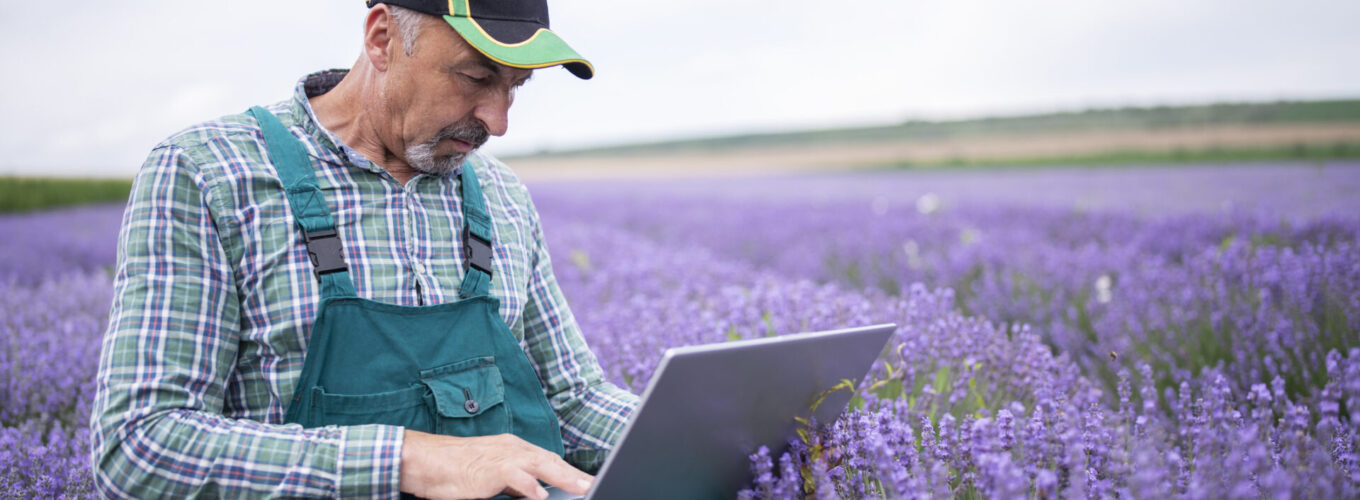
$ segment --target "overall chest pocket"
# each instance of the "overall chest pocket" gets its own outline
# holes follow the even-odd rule
[[[509,433],[511,429],[511,416],[508,405],[504,403],[504,381],[492,355],[460,361],[419,372],[419,380],[404,388],[386,392],[359,395],[330,393],[320,386],[313,388],[313,406],[308,426],[382,424],[399,426],[423,432],[464,437]]]
[[[422,396],[423,388],[417,384],[398,390],[368,394],[340,394],[327,392],[324,387],[317,386],[312,389],[313,406],[310,412],[310,419],[303,422],[306,427],[326,425],[354,425],[379,424],[399,426],[432,433],[434,424],[430,413],[427,409]]]
[[[457,436],[478,436],[510,433],[511,414],[508,405],[504,403],[505,394],[503,377],[492,356],[485,356],[456,362],[420,372],[420,384],[424,389],[424,401],[430,410],[434,433]]]

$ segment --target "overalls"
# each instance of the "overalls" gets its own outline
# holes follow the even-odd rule
[[[491,223],[473,167],[462,168],[459,175],[464,219],[463,252],[467,263],[458,301],[428,306],[402,306],[382,303],[358,297],[345,265],[341,243],[304,147],[271,112],[256,106],[249,111],[261,125],[269,157],[282,180],[292,212],[300,228],[322,290],[299,382],[286,411],[285,421],[311,427],[330,425],[387,424],[430,433],[466,437],[510,433],[561,456],[564,452],[559,424],[525,352],[498,314],[499,301],[488,294],[492,271]]]

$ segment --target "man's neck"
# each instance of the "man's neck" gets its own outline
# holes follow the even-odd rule
[[[383,143],[377,131],[377,124],[370,119],[378,114],[365,112],[365,106],[370,100],[365,87],[371,84],[366,77],[368,72],[358,64],[337,85],[328,92],[309,98],[309,103],[320,125],[333,133],[343,142],[390,173],[402,186],[416,173],[402,159],[393,154]]]

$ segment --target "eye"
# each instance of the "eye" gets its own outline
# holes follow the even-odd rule
[[[482,76],[465,73],[460,73],[461,76],[467,80],[473,83],[480,84],[485,84],[489,82],[490,78],[486,76]]]

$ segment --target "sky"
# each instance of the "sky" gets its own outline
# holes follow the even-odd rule
[[[676,138],[1015,114],[1133,105],[1360,97],[1360,3],[1353,0],[1178,0],[1102,1],[1080,0],[845,0],[833,3],[801,0],[691,0],[683,2],[604,0],[558,0],[550,3],[553,29],[596,67],[596,78],[583,82],[560,68],[542,68],[517,96],[506,137],[493,138],[484,149],[500,156]],[[360,0],[315,0],[206,2],[175,0],[118,1],[14,2],[0,18],[0,63],[6,69],[0,93],[0,174],[131,177],[156,143],[190,124],[288,98],[297,79],[315,70],[352,67],[358,56],[365,8]]]

